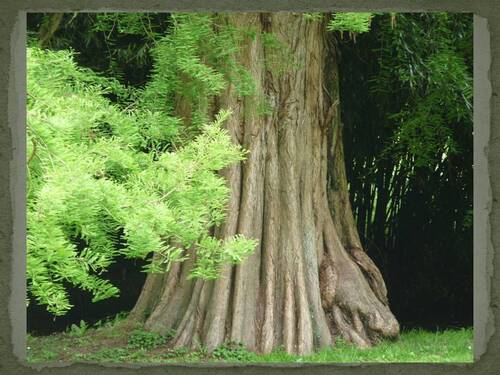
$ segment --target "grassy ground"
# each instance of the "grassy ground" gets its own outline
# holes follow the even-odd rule
[[[162,336],[139,330],[125,330],[120,321],[111,321],[96,327],[88,327],[83,323],[63,333],[39,337],[28,336],[27,361],[33,363],[77,362],[160,363],[212,362],[267,363],[274,362],[297,363],[323,363],[327,362],[344,363],[379,362],[473,362],[472,347],[473,329],[450,330],[439,332],[431,332],[420,330],[404,331],[396,342],[385,341],[372,348],[362,350],[342,342],[334,346],[307,356],[290,355],[279,349],[267,355],[257,355],[236,344],[227,344],[218,348],[211,355],[204,350],[189,352],[183,348],[169,349],[166,344],[173,334]]]

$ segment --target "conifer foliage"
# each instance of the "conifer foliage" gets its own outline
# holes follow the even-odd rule
[[[211,238],[208,229],[222,221],[229,192],[224,180],[215,172],[244,158],[246,152],[239,146],[233,145],[222,125],[230,115],[230,111],[221,111],[212,123],[200,125],[198,135],[178,149],[172,147],[179,132],[177,119],[164,113],[135,106],[132,110],[110,102],[105,96],[110,93],[124,100],[131,93],[116,81],[102,77],[75,64],[73,54],[67,51],[56,52],[33,47],[28,49],[28,230],[27,276],[29,295],[55,315],[64,315],[71,307],[65,287],[70,284],[92,293],[94,302],[116,296],[119,290],[100,276],[119,254],[144,259],[156,254],[145,270],[152,272],[164,272],[175,262],[183,261],[188,257],[184,249],[199,248],[191,277],[216,278],[220,266],[226,262],[237,263],[254,249],[256,242],[239,235],[222,241]]]

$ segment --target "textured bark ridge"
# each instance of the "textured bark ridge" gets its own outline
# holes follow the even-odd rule
[[[399,326],[388,306],[385,285],[379,270],[363,250],[359,240],[349,201],[342,148],[340,120],[338,109],[338,84],[335,56],[325,37],[325,25],[320,22],[312,22],[297,14],[278,13],[274,14],[233,14],[226,17],[231,25],[259,30],[257,38],[245,40],[238,58],[250,71],[257,86],[257,95],[239,99],[231,85],[218,99],[213,108],[230,108],[234,111],[227,125],[234,142],[240,143],[250,152],[246,161],[227,170],[224,174],[232,190],[226,223],[215,232],[221,238],[239,233],[259,240],[259,245],[253,254],[239,266],[226,266],[217,281],[186,280],[193,263],[176,264],[167,275],[150,275],[130,318],[144,322],[145,328],[162,334],[173,328],[177,334],[171,345],[195,348],[203,345],[210,350],[229,340],[243,343],[250,349],[264,354],[282,345],[289,353],[306,354],[318,348],[333,344],[340,337],[364,347],[372,345],[381,337],[397,337]],[[262,33],[272,33],[290,50],[279,67],[268,62],[275,61],[276,51],[263,42]],[[267,111],[260,111],[260,102],[264,97],[267,102]]]

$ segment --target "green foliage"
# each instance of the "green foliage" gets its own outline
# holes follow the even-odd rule
[[[49,349],[42,349],[39,357],[38,360],[42,362],[49,362],[54,361],[57,357],[58,356],[57,353]]]
[[[276,34],[268,32],[263,32],[260,36],[264,47],[266,56],[264,62],[266,68],[270,70],[274,74],[279,76],[294,67],[298,66],[288,44],[279,39]]]
[[[36,36],[39,41],[45,40],[44,47],[48,47],[54,50],[64,50],[72,48],[81,52],[76,57],[79,64],[87,66],[96,71],[100,71],[116,78],[121,82],[128,85],[142,85],[146,82],[153,63],[151,50],[160,36],[168,32],[171,26],[169,14],[163,13],[64,13],[56,31],[50,36],[45,36],[45,25],[55,23],[50,20],[57,18],[57,14],[50,13],[44,14],[29,13],[28,18],[29,37],[32,39]]]
[[[248,351],[242,343],[232,342],[228,342],[216,348],[212,353],[212,357],[218,360],[227,361],[231,362],[236,361],[243,362],[252,360],[256,357],[255,353]]]
[[[178,348],[173,348],[164,353],[163,352],[162,358],[168,359],[169,358],[176,358],[186,356],[189,352],[189,350],[185,347],[176,347]]]
[[[472,228],[473,222],[473,210],[471,209],[469,210],[467,210],[466,215],[464,215],[463,221],[462,225],[464,229],[468,229]]]
[[[81,320],[79,325],[73,324],[70,327],[68,331],[69,336],[76,337],[80,337],[84,336],[86,332],[87,332],[89,327],[85,321]]]
[[[217,174],[218,170],[244,159],[245,152],[238,146],[232,144],[229,136],[222,126],[231,113],[223,110],[211,124],[201,126],[201,132],[194,140],[174,152],[167,150],[177,135],[180,121],[155,110],[137,108],[124,110],[104,97],[106,93],[124,90],[116,81],[105,79],[75,65],[72,54],[66,51],[53,52],[30,48],[28,52],[28,247],[27,268],[28,290],[33,297],[55,315],[62,315],[71,308],[64,284],[69,283],[92,293],[94,302],[118,295],[118,289],[100,276],[119,254],[146,259],[156,254],[146,270],[158,272],[168,270],[171,263],[183,261],[189,256],[184,249],[202,247],[206,243],[209,228],[223,221],[229,191],[224,179]],[[200,262],[193,271],[193,277],[215,278],[215,267],[226,261],[236,262],[249,253],[256,243],[240,236],[219,243],[218,248],[211,248],[217,261],[205,270]]]
[[[124,362],[128,361],[130,356],[130,352],[125,348],[114,347],[112,348],[104,348],[94,353],[80,355],[76,357],[78,359],[95,362]]]
[[[229,84],[234,85],[239,95],[244,96],[251,94],[254,90],[254,84],[249,73],[235,59],[240,44],[245,36],[245,32],[229,26],[224,22],[224,16],[216,17],[214,15],[193,13],[172,15],[173,26],[171,33],[163,36],[159,39],[153,51],[155,62],[152,77],[144,92],[141,92],[141,103],[142,107],[170,114],[174,112],[175,104],[181,102],[189,110],[192,123],[187,133],[187,138],[197,133],[200,126],[207,121],[207,113],[209,102]]]
[[[270,98],[266,95],[262,95],[258,100],[257,105],[257,109],[256,111],[259,116],[268,116],[272,115],[273,111],[273,105]]]
[[[92,30],[100,32],[108,33],[115,28],[119,34],[126,34],[143,36],[146,35],[152,40],[154,40],[162,35],[158,31],[154,29],[152,22],[152,17],[156,14],[140,13],[96,13],[96,20],[92,26]]]
[[[116,326],[120,322],[121,322],[128,316],[128,312],[121,312],[113,316],[105,318],[105,319],[98,320],[94,325],[95,328],[102,328],[102,327],[106,328],[110,328]]]
[[[472,304],[472,244],[471,215],[473,199],[472,111],[470,107],[472,83],[472,15],[464,13],[438,13],[398,14],[390,18],[388,14],[375,17],[372,21],[372,32],[365,34],[357,43],[339,42],[341,59],[339,71],[345,158],[350,197],[360,236],[368,253],[383,273],[394,306],[400,306],[399,321],[421,321],[432,312],[436,304],[442,303],[439,315],[434,315],[431,324],[468,324],[472,318],[469,312],[461,308]],[[414,273],[413,281],[402,289],[397,284],[410,273]],[[417,305],[423,307],[418,312],[412,307]]]
[[[29,290],[39,302],[48,305],[48,310],[58,315],[71,308],[62,282],[69,282],[93,293],[96,301],[115,295],[119,292],[114,286],[96,276],[108,266],[115,253],[112,236],[115,223],[107,218],[106,192],[114,193],[115,186],[107,180],[96,180],[92,175],[102,168],[102,160],[91,159],[89,151],[91,136],[97,117],[118,115],[112,106],[107,106],[101,96],[105,90],[94,80],[95,76],[86,71],[76,69],[68,53],[47,53],[32,48],[28,52],[28,147],[29,163],[28,180],[28,250],[27,267]],[[77,238],[89,244],[81,252],[77,251]]]
[[[167,340],[172,336],[165,336],[152,332],[144,331],[140,330],[136,330],[131,333],[131,335],[128,341],[128,347],[134,349],[142,349],[149,350],[157,347],[167,342]]]
[[[399,14],[397,26],[393,28],[383,24],[384,36],[379,56],[380,74],[373,82],[372,87],[373,92],[378,95],[389,95],[396,90],[400,91],[400,96],[405,102],[400,107],[398,112],[389,113],[389,118],[396,127],[392,140],[392,144],[387,147],[385,154],[399,157],[407,152],[411,157],[412,162],[418,167],[430,167],[448,156],[458,152],[456,139],[457,127],[472,130],[472,73],[469,69],[463,49],[463,43],[472,33],[471,24],[448,13],[410,15]]]
[[[218,277],[221,265],[228,263],[237,264],[241,262],[245,257],[252,253],[257,245],[257,241],[252,239],[247,239],[240,235],[236,235],[223,241],[209,236],[204,237],[199,243],[197,250],[197,254],[196,263],[190,277],[197,277],[207,279],[215,279]]]
[[[371,21],[375,13],[359,12],[354,13],[350,12],[345,12],[343,13],[334,13],[332,18],[329,22],[327,26],[327,30],[332,31],[336,31],[354,33],[364,33],[370,30]]]

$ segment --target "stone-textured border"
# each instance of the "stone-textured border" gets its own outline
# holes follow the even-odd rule
[[[493,271],[500,266],[498,257],[494,257],[494,248],[500,246],[500,235],[494,231],[500,220],[498,199],[500,170],[500,127],[493,122],[500,117],[498,96],[500,59],[498,50],[500,33],[500,3],[496,0],[397,0],[308,0],[249,0],[245,1],[231,0],[110,0],[0,0],[0,224],[0,336],[0,374],[25,374],[39,372],[45,374],[85,374],[91,372],[98,374],[112,373],[117,374],[148,373],[148,375],[182,373],[201,374],[207,372],[229,374],[236,370],[242,374],[301,372],[307,370],[316,374],[339,373],[376,374],[398,374],[408,371],[419,374],[466,373],[497,374],[499,335],[494,333],[494,318],[498,317],[499,275]],[[330,11],[334,10],[355,11],[373,10],[384,11],[450,11],[475,13],[474,60],[474,289],[475,363],[467,365],[451,364],[335,364],[301,365],[297,364],[255,365],[195,365],[147,366],[112,366],[81,364],[53,367],[31,367],[24,363],[26,318],[25,299],[25,180],[26,176],[25,159],[26,146],[25,137],[25,48],[26,12],[59,11],[184,11],[196,10],[267,11]]]

